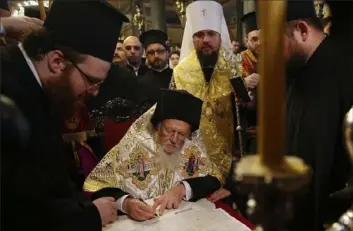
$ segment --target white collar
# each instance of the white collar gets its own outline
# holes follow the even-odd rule
[[[127,64],[131,66],[135,72],[138,71],[141,65],[141,63],[137,66],[139,67],[136,67],[131,64],[127,61]]]
[[[37,81],[41,88],[43,88],[42,83],[39,77],[38,73],[35,68],[33,62],[32,62],[24,48],[22,43],[18,43],[20,44],[18,46],[28,65]]]

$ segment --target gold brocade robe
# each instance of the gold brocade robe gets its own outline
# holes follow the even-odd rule
[[[178,64],[173,73],[173,81],[170,88],[185,90],[204,101],[203,105],[200,126],[200,133],[206,147],[207,153],[211,160],[213,161],[224,176],[228,176],[230,170],[232,158],[232,148],[234,140],[234,130],[232,104],[232,87],[229,79],[231,75],[231,69],[224,58],[224,49],[222,48],[211,78],[209,82],[206,81],[200,64],[195,49]]]
[[[171,154],[170,160],[172,164],[166,165],[166,155],[164,155],[164,160],[159,153],[160,147],[156,141],[156,131],[150,121],[156,106],[154,106],[137,120],[130,128],[119,144],[109,151],[87,178],[84,184],[84,190],[90,192],[94,192],[106,187],[110,187],[119,188],[129,194],[137,198],[148,199],[158,197],[171,189],[184,179],[209,175],[216,176],[222,184],[226,183],[224,179],[217,168],[212,163],[207,156],[205,148],[196,131],[190,140],[186,139],[185,144],[180,153]]]
[[[249,75],[253,73],[255,73],[257,72],[256,68],[257,69],[256,65],[257,63],[257,59],[249,49],[245,50],[246,51],[241,52],[242,60],[243,73],[243,77],[247,77]]]

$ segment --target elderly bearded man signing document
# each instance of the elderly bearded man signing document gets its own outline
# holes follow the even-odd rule
[[[171,86],[172,89],[183,89],[204,101],[203,105],[200,126],[200,133],[211,161],[215,163],[225,177],[228,175],[231,167],[231,159],[232,147],[234,140],[234,129],[232,104],[234,100],[232,96],[232,87],[229,80],[231,76],[231,69],[224,57],[225,51],[231,51],[231,44],[221,5],[214,1],[195,1],[188,6],[186,10],[186,15],[187,19],[185,27],[181,51],[180,62],[174,70]]]
[[[163,213],[164,209],[177,208],[182,200],[197,200],[206,196],[219,188],[224,183],[224,179],[218,169],[208,158],[204,147],[196,131],[199,127],[202,104],[201,100],[184,91],[165,90],[161,96],[161,100],[135,122],[124,137],[102,160],[88,177],[84,185],[84,189],[89,192],[94,192],[92,198],[111,196],[117,199],[118,208],[136,220],[146,220],[154,217],[156,207],[160,205],[159,212]],[[136,198],[143,199],[157,198],[153,207],[148,206]]]

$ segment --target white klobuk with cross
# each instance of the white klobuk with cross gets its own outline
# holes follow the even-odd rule
[[[211,30],[216,32],[220,34],[222,39],[222,46],[227,50],[231,50],[231,43],[227,26],[223,13],[223,7],[218,2],[214,1],[195,1],[189,5],[186,9],[186,21],[183,38],[181,50],[180,61],[187,56],[194,47],[192,38],[194,34],[200,31],[207,30]]]

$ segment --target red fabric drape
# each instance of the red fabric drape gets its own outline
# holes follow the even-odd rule
[[[105,120],[104,124],[104,128],[105,142],[106,150],[108,151],[120,142],[120,141],[126,133],[132,124],[133,124],[134,120],[130,120],[122,122],[117,122],[110,120]]]

